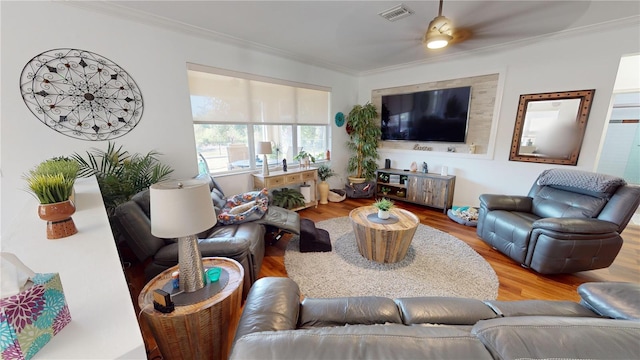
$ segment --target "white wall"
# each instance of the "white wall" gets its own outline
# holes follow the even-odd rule
[[[174,178],[190,177],[197,173],[197,166],[185,63],[190,62],[288,80],[324,86],[332,88],[332,114],[338,111],[347,111],[356,100],[356,79],[351,76],[231,45],[171,31],[79,8],[59,2],[12,2],[2,1],[0,15],[2,52],[1,57],[2,98],[1,121],[2,221],[4,233],[14,214],[10,209],[20,209],[29,194],[25,192],[22,174],[41,161],[54,156],[69,155],[75,152],[83,154],[91,147],[105,149],[108,143],[77,140],[53,131],[38,121],[23,102],[18,85],[22,69],[31,58],[42,52],[56,48],[74,48],[92,51],[113,61],[124,68],[133,78],[141,89],[144,100],[144,113],[138,126],[123,137],[116,139],[116,143],[132,153],[144,153],[155,149],[164,155],[160,158],[175,169]],[[221,186],[230,194],[246,190],[250,187],[250,178],[247,174],[221,179]],[[343,129],[332,137],[337,144],[343,144],[347,139]],[[333,164],[339,170],[345,167],[343,159],[336,159]],[[334,157],[338,158],[339,148],[333,148]]]
[[[486,193],[526,194],[539,173],[551,165],[508,161],[519,96],[523,94],[590,89],[596,90],[577,167],[568,167],[594,172],[596,165],[596,160],[620,57],[640,50],[640,34],[637,23],[620,25],[615,28],[596,31],[589,31],[579,34],[545,37],[535,43],[527,44],[511,50],[485,52],[431,64],[426,64],[364,76],[359,81],[359,98],[361,103],[370,99],[372,90],[377,89],[493,73],[501,70],[502,95],[497,98],[501,105],[496,114],[497,128],[494,154],[487,157],[472,155],[416,151],[384,150],[380,152],[382,166],[384,158],[390,158],[395,168],[408,168],[412,161],[419,163],[426,160],[432,172],[438,172],[442,165],[448,166],[449,173],[457,176],[454,201],[454,205],[478,205],[478,195]]]
[[[640,127],[638,123],[609,123],[603,138],[602,150],[599,155],[597,171],[604,173],[622,177],[628,182],[634,184],[640,184],[640,148],[638,143],[640,138]],[[640,92],[640,55],[624,56],[620,61],[614,88],[614,94]],[[610,119],[617,120],[637,118],[637,115],[626,117],[634,113],[631,108],[624,112],[625,117],[616,117],[612,112]],[[615,94],[612,98],[612,106],[615,105]]]
[[[454,204],[459,205],[476,204],[480,193],[525,193],[535,178],[547,165],[507,161],[519,94],[596,88],[596,92],[577,169],[593,170],[619,61],[622,55],[640,52],[640,35],[637,24],[617,24],[615,29],[589,31],[570,37],[545,37],[538,42],[510,50],[489,52],[365,76],[358,78],[228,44],[216,42],[66,5],[62,2],[14,2],[0,1],[1,44],[1,148],[2,224],[8,224],[14,212],[7,209],[20,208],[27,197],[21,175],[37,163],[49,157],[83,152],[92,147],[106,148],[106,143],[76,140],[51,130],[37,120],[23,103],[17,82],[22,68],[33,56],[50,49],[62,47],[85,49],[107,57],[126,69],[140,87],[145,101],[143,119],[134,130],[116,141],[131,152],[145,153],[154,148],[164,154],[162,160],[175,168],[175,178],[193,176],[197,170],[185,64],[191,62],[288,80],[332,87],[332,115],[339,111],[347,113],[354,103],[363,103],[369,100],[373,89],[437,81],[500,72],[499,108],[496,114],[495,150],[489,156],[396,150],[381,151],[381,166],[384,158],[392,158],[394,167],[408,168],[411,161],[427,161],[433,171],[438,172],[442,165],[447,165],[450,173],[457,175]],[[345,130],[332,125],[332,167],[341,174],[330,181],[332,187],[340,187],[344,180],[347,156],[344,145],[347,139]],[[249,189],[251,177],[243,175],[219,179],[227,194]]]
[[[615,92],[626,92],[637,91],[640,87],[640,55],[629,55],[620,59],[619,69],[617,75],[614,87]]]

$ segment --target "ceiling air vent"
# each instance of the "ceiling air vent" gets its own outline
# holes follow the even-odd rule
[[[404,4],[399,4],[399,5],[379,13],[379,15],[387,20],[391,21],[395,21],[401,19],[415,13]]]

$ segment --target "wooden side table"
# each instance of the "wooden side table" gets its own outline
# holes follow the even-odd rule
[[[255,190],[266,188],[270,190],[285,187],[292,185],[298,185],[309,182],[311,186],[311,201],[306,203],[302,206],[291,210],[296,211],[313,206],[317,207],[318,203],[317,188],[317,168],[312,168],[310,169],[292,169],[286,172],[284,171],[271,171],[269,175],[253,174],[253,186]]]
[[[189,305],[180,306],[176,304],[174,312],[168,313],[163,313],[153,309],[153,290],[162,289],[171,281],[171,273],[179,269],[177,265],[163,272],[150,281],[143,289],[139,295],[138,302],[143,314],[149,325],[164,359],[227,359],[230,353],[231,345],[239,319],[241,305],[244,271],[241,265],[233,259],[215,257],[203,258],[203,264],[205,268],[218,267],[228,274],[228,282],[219,292]]]
[[[417,216],[408,211],[394,207],[390,211],[390,219],[385,221],[377,218],[377,209],[371,205],[354,209],[349,214],[354,232],[359,252],[366,258],[370,260],[382,263],[394,263],[400,261],[405,257],[411,243],[419,222]]]

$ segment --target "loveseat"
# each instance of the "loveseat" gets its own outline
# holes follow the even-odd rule
[[[640,285],[624,283],[586,283],[578,288],[582,302],[534,300],[512,301],[482,301],[474,299],[439,297],[423,297],[392,299],[380,297],[359,297],[324,299],[305,298],[301,302],[298,285],[290,278],[262,278],[254,284],[246,301],[235,336],[230,359],[467,359],[560,358],[583,359],[640,359]]]
[[[569,273],[609,267],[615,259],[621,248],[623,240],[620,234],[627,225],[640,203],[640,187],[628,185],[622,178],[582,171],[563,169],[550,169],[541,173],[526,196],[487,194],[481,195],[477,231],[478,236],[492,247],[524,266],[543,274]]]
[[[237,261],[244,267],[243,298],[247,295],[251,286],[258,278],[265,251],[265,235],[267,226],[285,230],[292,233],[299,234],[300,222],[299,215],[293,211],[273,206],[269,206],[266,214],[259,219],[242,223],[224,225],[220,221],[210,229],[198,234],[198,246],[203,257],[227,257]],[[151,258],[145,269],[145,276],[149,280],[161,272],[178,264],[178,245],[175,239],[162,239],[151,235],[150,204],[150,196],[149,191],[145,190],[133,196],[131,200],[117,207],[115,213],[119,229],[127,244],[139,261],[143,262]],[[218,214],[226,203],[226,198],[220,187],[211,176],[200,176],[199,179],[209,182],[212,201]]]

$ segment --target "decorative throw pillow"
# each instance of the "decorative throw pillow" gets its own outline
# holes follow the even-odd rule
[[[218,216],[218,221],[225,225],[236,224],[258,220],[264,215],[268,208],[268,191],[266,188],[260,191],[256,191],[235,195],[227,200],[225,205]]]

